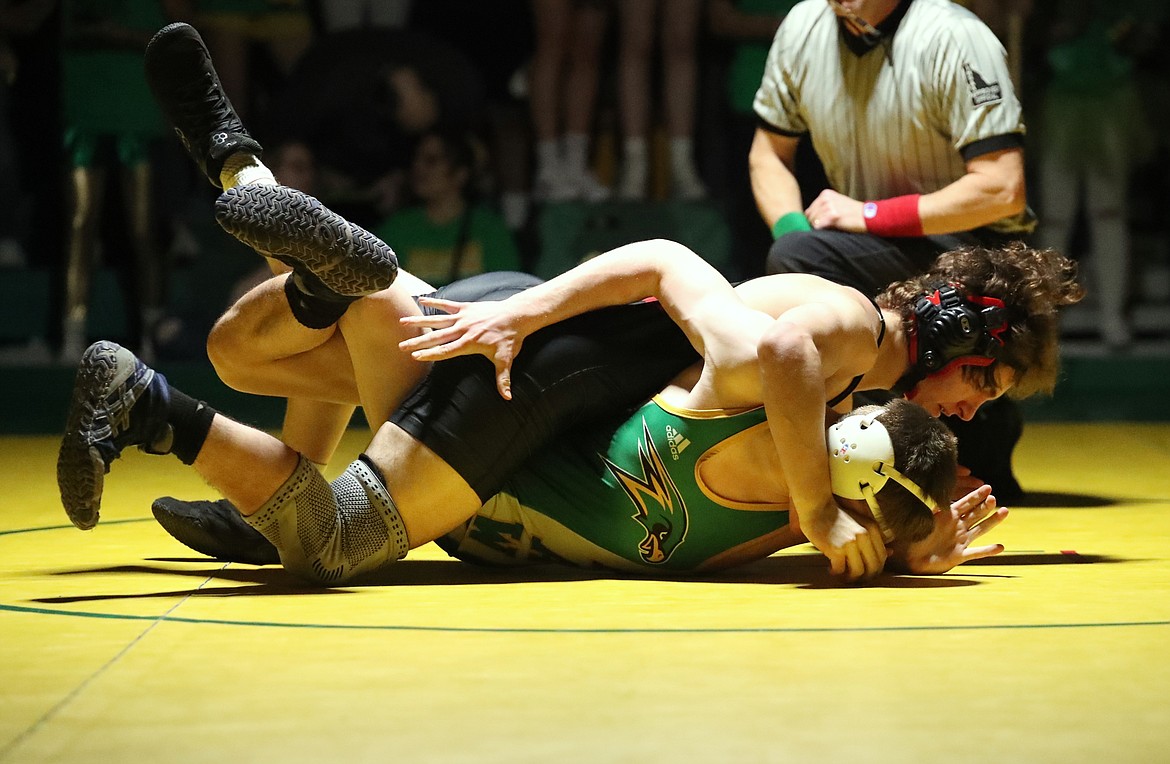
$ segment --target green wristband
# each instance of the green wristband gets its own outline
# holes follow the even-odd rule
[[[802,212],[789,212],[779,218],[772,226],[772,233],[775,240],[788,233],[796,231],[805,231],[812,230],[810,223]]]

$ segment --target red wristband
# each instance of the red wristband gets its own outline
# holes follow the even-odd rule
[[[878,201],[867,201],[862,208],[867,231],[879,236],[890,237],[919,237],[923,235],[923,229],[918,210],[919,194],[911,194]]]

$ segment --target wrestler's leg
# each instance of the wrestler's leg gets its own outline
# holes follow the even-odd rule
[[[318,463],[328,462],[360,398],[344,343],[338,337],[334,319],[318,320],[340,303],[335,293],[326,289],[324,302],[302,293],[295,294],[302,315],[325,330],[317,332],[287,322],[288,294],[279,299],[270,285],[266,293],[254,295],[251,317],[259,327],[271,320],[292,330],[282,335],[283,344],[231,344],[233,335],[223,323],[208,350],[221,366],[221,375],[245,389],[275,389],[274,394],[289,398],[283,430],[285,442]],[[227,189],[276,183],[272,174],[260,161],[261,147],[249,134],[224,93],[209,54],[198,33],[186,24],[173,24],[159,31],[146,50],[146,76],[162,111],[177,132],[188,153],[213,185]],[[355,273],[345,262],[359,245],[370,251],[370,237],[331,215],[313,200],[299,198],[298,214],[311,216],[328,242],[342,243],[327,253],[330,270]],[[381,265],[377,273],[361,272],[361,295],[386,284],[386,273],[393,280],[394,255],[387,250],[375,252]],[[229,222],[254,235],[254,217],[246,209],[229,216]],[[233,205],[255,197],[261,205],[280,194],[256,196],[246,188],[228,201]],[[276,248],[256,248],[259,253],[282,255],[282,241],[272,241]],[[405,386],[414,384],[410,373],[389,372]],[[299,356],[293,387],[289,387],[290,358]],[[400,282],[417,291],[426,287],[409,275]],[[213,503],[215,510],[226,510],[229,520],[238,517],[232,507]],[[256,362],[243,371],[234,362],[242,356]],[[153,506],[158,517],[161,504],[176,501],[162,498]],[[372,406],[383,411],[388,404],[382,398]],[[301,272],[300,287],[310,280]],[[236,312],[228,320],[243,318]],[[354,286],[351,278],[344,285]]]
[[[458,357],[438,362],[426,379],[389,418],[437,454],[471,485],[483,502],[500,490],[509,477],[553,438],[578,425],[603,426],[609,420],[619,421],[663,388],[677,374],[701,359],[683,333],[658,302],[648,302],[609,307],[577,316],[545,328],[528,338],[512,369],[512,400],[505,400],[497,393],[493,368],[480,356]]]
[[[261,533],[278,551],[281,563],[291,572],[313,583],[338,584],[383,568],[405,556],[409,549],[426,544],[467,521],[481,505],[475,493],[447,464],[400,429],[388,424],[381,428],[361,458],[353,463],[331,483],[308,461],[271,436],[217,414],[194,464],[196,470],[238,508],[246,523]]]
[[[337,320],[354,301],[392,285],[397,269],[395,254],[377,238],[344,220],[307,195],[275,184],[273,173],[260,162],[261,147],[251,136],[224,91],[207,48],[197,31],[185,23],[174,23],[160,30],[148,44],[145,56],[145,76],[163,114],[176,131],[188,153],[213,185],[226,189],[215,206],[219,223],[264,255],[292,267],[293,276],[281,276],[284,298],[270,288],[255,296],[269,301],[265,308],[251,314],[257,322],[269,321],[273,309],[279,315],[288,307],[299,322],[299,333],[263,334],[271,349],[263,352],[258,344],[244,349],[254,357],[267,375],[258,380],[232,363],[234,348],[222,341],[211,348],[229,382],[250,391],[318,398],[317,392],[327,386],[336,393],[321,399],[336,403],[356,403],[356,384],[345,384],[341,347],[330,343]],[[325,373],[319,387],[299,392],[283,389],[289,379],[280,377],[280,360],[319,346],[322,350],[313,357],[335,363],[304,363],[309,372]],[[280,388],[273,392],[261,388],[266,384]],[[314,335],[310,327],[324,330]]]
[[[480,504],[477,495],[449,466],[398,428],[386,424],[371,443],[367,455],[330,485],[309,461],[269,434],[226,418],[203,403],[189,398],[124,348],[102,341],[87,349],[77,374],[66,429],[58,455],[58,480],[63,506],[77,527],[91,529],[98,521],[106,474],[125,448],[135,445],[150,454],[172,454],[193,467],[280,551],[280,558],[291,571],[314,582],[335,583],[381,567],[402,557],[409,547],[427,543],[472,516]],[[400,493],[401,514],[389,491]]]
[[[420,363],[398,350],[397,344],[418,331],[401,325],[398,318],[420,312],[412,297],[397,285],[352,303],[338,322],[319,329],[306,327],[293,317],[283,285],[288,276],[276,276],[248,292],[222,316],[208,336],[208,355],[222,380],[235,389],[256,394],[323,401],[339,404],[362,405],[374,427],[427,372],[428,365]]]
[[[290,397],[286,399],[286,405],[280,433],[282,441],[323,469],[331,460],[353,418],[356,405],[332,403],[315,399]]]
[[[252,184],[271,185],[277,183],[272,173],[260,160],[263,148],[251,136],[224,91],[209,53],[198,32],[186,24],[176,22],[159,31],[148,44],[145,55],[145,75],[162,113],[175,129],[185,149],[212,185],[226,189]],[[318,463],[327,462],[351,417],[357,400],[356,386],[341,379],[321,377],[322,371],[345,370],[346,365],[337,363],[316,369],[315,376],[322,384],[302,399],[291,400],[286,412],[284,432],[288,442]],[[268,257],[269,264],[277,274],[287,273],[291,266]],[[321,400],[320,390],[327,385],[337,400]],[[310,340],[315,345],[327,343],[327,333]],[[230,354],[222,356],[230,378]],[[257,345],[247,349],[254,354],[262,352]],[[274,304],[279,310],[285,304],[277,300]]]
[[[333,375],[342,379],[331,383],[341,389],[350,384],[351,395],[359,387],[368,418],[375,428],[415,385],[426,369],[397,349],[400,309],[416,310],[413,299],[407,306],[383,292],[353,303],[322,346],[312,347],[313,338],[325,335],[325,330],[302,331],[278,300],[262,298],[263,284],[218,325],[212,343],[214,359],[222,352],[241,365],[244,374],[252,374],[248,384],[277,391],[288,388],[290,374],[300,391],[321,397],[330,391],[315,388]],[[280,560],[273,544],[245,523],[228,500],[188,502],[171,497],[161,497],[151,504],[154,516],[167,532],[189,548],[217,559],[255,564],[274,564]],[[319,464],[324,464],[335,449],[351,410],[342,405],[291,397],[281,440]],[[444,287],[439,294],[458,300],[502,299],[539,281],[536,277],[514,273],[488,273]],[[305,349],[297,355],[258,363],[253,348],[271,345],[261,335],[275,326],[288,333],[278,339],[289,343],[283,353],[302,341]],[[391,290],[407,290],[413,278],[419,291],[429,291],[429,286],[403,272]],[[411,536],[430,534],[424,528]],[[343,358],[332,352],[340,347]],[[490,394],[493,380],[487,379]]]
[[[133,445],[151,454],[173,454],[188,465],[202,460],[208,477],[241,506],[255,508],[286,478],[298,457],[291,449],[267,434],[227,420],[210,407],[173,388],[163,376],[141,362],[131,351],[109,342],[97,342],[85,350],[76,375],[65,432],[58,452],[57,475],[63,505],[73,522],[82,529],[92,528],[98,521],[106,474],[125,448]],[[204,448],[210,440],[212,449]]]

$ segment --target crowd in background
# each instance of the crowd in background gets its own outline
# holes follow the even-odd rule
[[[657,208],[677,208],[680,228],[716,218],[727,235],[705,237],[720,254],[712,261],[733,280],[761,274],[771,233],[755,209],[748,180],[747,151],[756,124],[751,105],[774,30],[793,2],[781,0],[54,0],[0,0],[0,283],[19,270],[50,274],[45,341],[59,360],[72,364],[93,335],[95,272],[114,271],[124,304],[126,343],[149,357],[199,356],[203,331],[233,296],[266,273],[210,224],[213,190],[203,183],[163,124],[142,82],[141,52],[154,30],[174,19],[193,22],[207,41],[225,88],[281,182],[306,191],[391,243],[406,269],[437,285],[484,270],[518,269],[549,275],[552,240],[578,235],[577,227],[609,227],[593,240],[639,238]],[[1127,315],[1136,298],[1170,302],[1170,241],[1164,212],[1170,199],[1170,146],[1148,105],[1166,102],[1167,18],[1135,2],[1086,0],[972,1],[963,3],[984,18],[1009,49],[1028,120],[1029,201],[1041,219],[1037,241],[1086,260],[1086,280],[1097,299],[1099,337],[1112,347],[1126,347],[1136,332]],[[816,155],[806,150],[796,160],[805,194],[819,191]]]

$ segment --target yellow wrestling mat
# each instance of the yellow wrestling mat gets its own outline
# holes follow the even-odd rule
[[[559,567],[494,573],[450,560],[433,546],[416,551],[376,585],[308,590],[278,568],[219,564],[182,548],[151,520],[148,504],[158,495],[211,499],[213,493],[176,460],[127,453],[108,481],[101,525],[85,534],[71,527],[59,506],[54,484],[55,438],[0,438],[5,494],[0,521],[0,762],[855,762],[1170,762],[1170,425],[1030,424],[1016,455],[1016,469],[1032,498],[987,538],[1007,544],[1005,555],[931,578],[886,577],[863,589],[831,586],[822,558],[805,546],[712,578],[662,581],[598,577]],[[347,457],[361,449],[368,436],[353,430],[343,446]]]

